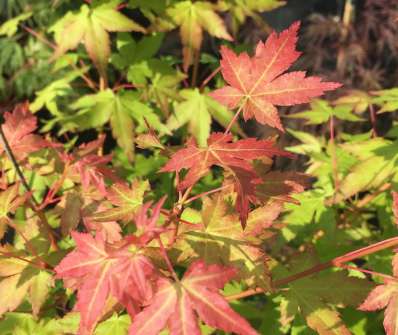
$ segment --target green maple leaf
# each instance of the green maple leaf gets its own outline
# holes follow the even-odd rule
[[[186,76],[181,72],[174,69],[170,63],[165,60],[153,59],[149,59],[134,64],[129,67],[127,76],[128,80],[139,87],[142,94],[143,99],[156,103],[165,115],[169,115],[169,104],[170,100],[176,100],[180,98],[178,92],[179,84]]]
[[[126,314],[124,315],[119,316],[115,313],[112,317],[98,324],[94,333],[94,335],[110,335],[108,334],[117,335],[124,335],[128,333],[128,329],[131,323],[131,321],[130,316]]]
[[[55,40],[57,44],[57,48],[53,57],[56,58],[68,51],[76,48],[80,43],[84,43],[87,52],[99,71],[102,77],[106,78],[106,73],[107,65],[110,54],[110,42],[108,32],[123,32],[132,31],[145,32],[144,28],[120,13],[115,8],[117,2],[111,0],[111,2],[91,8],[86,5],[81,6],[79,12],[75,13],[69,12],[50,29],[55,35]]]
[[[53,115],[60,115],[61,113],[58,107],[58,100],[63,97],[70,95],[72,91],[71,82],[81,75],[86,71],[84,68],[83,70],[75,71],[68,72],[64,77],[54,81],[39,91],[35,92],[36,97],[34,101],[29,105],[29,109],[34,113],[37,112],[45,106]]]
[[[334,108],[330,106],[328,102],[320,99],[316,99],[310,103],[311,107],[310,110],[297,113],[287,116],[293,118],[302,118],[307,120],[306,124],[311,125],[315,125],[325,123],[332,117],[342,120],[351,121],[362,121],[364,120],[353,113],[351,106],[347,105],[341,105]]]
[[[180,33],[183,46],[183,55],[184,59],[183,66],[185,73],[193,60],[193,51],[198,51],[201,46],[203,38],[203,30],[205,30],[212,36],[228,40],[232,40],[232,38],[227,31],[223,21],[216,12],[214,4],[202,1],[198,1],[194,2],[189,0],[179,2],[166,10],[167,13],[175,24],[180,27]]]
[[[120,92],[116,94],[112,90],[108,89],[95,94],[83,96],[70,107],[78,112],[75,115],[59,117],[58,121],[62,126],[64,130],[85,129],[101,127],[109,121],[112,129],[112,133],[118,144],[125,152],[131,161],[134,155],[134,134],[135,130],[139,133],[147,129],[145,119],[149,125],[160,132],[160,134],[169,134],[170,132],[165,125],[162,124],[158,116],[151,108],[139,101],[138,95],[133,92]]]
[[[0,27],[0,36],[2,35],[6,35],[7,37],[11,37],[17,33],[18,27],[19,23],[28,19],[32,16],[32,12],[27,12],[22,14],[21,14],[3,23]]]
[[[176,247],[183,252],[180,256],[180,260],[197,256],[209,263],[219,263],[230,266],[233,266],[239,270],[238,275],[240,279],[244,280],[247,284],[261,287],[268,291],[270,287],[270,277],[266,262],[266,257],[261,248],[261,241],[260,236],[266,228],[270,226],[281,210],[281,205],[277,203],[271,203],[263,207],[258,208],[250,213],[245,231],[242,231],[241,223],[238,216],[232,213],[228,205],[223,196],[219,196],[213,199],[205,198],[201,218],[202,228],[189,229],[188,226],[183,234],[183,238],[181,244]]]
[[[290,323],[295,317],[298,312],[302,314],[306,321],[309,327],[321,334],[352,334],[342,321],[338,312],[335,306],[344,307],[351,306],[356,307],[367,295],[372,286],[369,281],[348,276],[342,271],[337,272],[319,273],[310,277],[297,280],[288,285],[288,290],[283,293],[283,298],[281,302],[281,320],[282,324]],[[312,253],[306,253],[295,258],[290,267],[290,270],[283,275],[296,273],[313,266],[318,263],[317,257]]]
[[[116,44],[118,52],[113,54],[111,58],[111,62],[120,70],[124,70],[128,66],[142,62],[146,60],[152,59],[158,52],[162,44],[164,37],[164,33],[154,33],[148,36],[143,37],[137,41],[132,37],[130,33],[118,33]]]
[[[279,0],[225,0],[221,1],[219,5],[225,10],[227,9],[231,11],[234,17],[240,25],[244,22],[247,16],[251,17],[256,16],[258,12],[270,11],[284,5],[287,2]]]
[[[50,288],[53,284],[53,277],[49,273],[31,265],[27,262],[12,257],[0,256],[0,315],[2,315],[6,312],[15,310],[24,300],[27,296],[32,306],[33,313],[36,317],[39,312],[48,295]],[[33,261],[32,257],[25,255],[14,249],[2,247],[2,252],[6,254],[11,252],[11,253],[28,260]]]
[[[207,146],[207,140],[210,134],[212,117],[223,126],[226,127],[232,119],[234,114],[226,108],[208,96],[201,94],[198,89],[188,89],[180,91],[180,94],[184,100],[183,102],[176,104],[175,112],[169,119],[167,123],[168,129],[173,130],[179,128],[187,123],[190,132],[196,139],[199,146]],[[236,123],[232,130],[241,134],[242,132]]]

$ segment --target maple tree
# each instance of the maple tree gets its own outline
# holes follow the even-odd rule
[[[258,42],[253,55],[243,46],[233,51],[233,43],[239,41],[238,28],[248,16],[258,23],[260,12],[284,5],[281,1],[224,0],[216,1],[110,1],[84,1],[66,12],[48,31],[54,36],[55,44],[29,27],[28,20],[37,14],[23,13],[0,26],[0,35],[14,36],[22,28],[46,46],[53,73],[63,74],[36,92],[36,98],[5,112],[0,134],[0,328],[4,334],[88,335],[165,334],[298,334],[316,332],[320,334],[379,334],[380,327],[371,311],[384,309],[384,328],[388,335],[397,334],[398,255],[385,249],[397,247],[398,197],[396,191],[398,153],[397,126],[385,137],[378,136],[373,120],[371,132],[350,134],[340,131],[347,122],[366,122],[365,112],[377,105],[381,112],[393,112],[397,92],[391,90],[362,94],[354,92],[333,101],[318,97],[342,86],[299,71],[286,72],[301,55],[297,48],[299,21],[279,33],[271,32],[266,40]],[[182,46],[182,61],[161,50],[165,32],[178,27]],[[220,62],[201,49],[205,41],[203,32],[230,44],[220,46]],[[292,119],[304,119],[306,124],[326,128],[321,137],[302,130],[284,129]],[[309,103],[309,109],[288,115],[289,120],[284,126],[277,106],[290,106]],[[306,156],[305,173],[285,169],[285,161],[298,163],[297,155]],[[249,124],[268,126],[272,136],[254,136]],[[288,146],[275,135],[291,136],[301,143]],[[60,12],[65,5],[54,2]]]

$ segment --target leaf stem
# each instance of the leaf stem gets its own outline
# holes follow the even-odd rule
[[[194,51],[194,60],[192,76],[191,86],[193,87],[197,86],[196,85],[198,74],[199,65],[200,55],[200,49]]]
[[[25,262],[30,264],[35,267],[44,270],[48,270],[47,268],[40,263],[41,264],[38,264],[31,260],[24,258],[20,256],[14,255],[13,253],[9,252],[5,252],[0,250],[0,254],[5,257],[14,258]]]
[[[193,196],[192,197],[187,199],[184,203],[185,204],[187,204],[193,201],[203,197],[207,195],[209,195],[223,190],[231,186],[231,184],[226,184],[228,185],[224,185],[215,189],[210,190],[206,192],[203,192],[197,195]]]
[[[38,33],[34,30],[22,24],[22,28],[36,38],[51,48],[55,50],[57,46]],[[80,76],[86,83],[88,87],[89,87],[95,91],[97,91],[97,88],[94,82],[88,77],[83,73],[81,73]],[[67,61],[72,68],[78,71],[82,71],[81,70],[67,58],[66,59]]]
[[[242,103],[240,107],[238,109],[234,116],[231,120],[226,129],[224,133],[226,136],[229,133],[233,125],[238,118],[240,113],[243,109],[244,103]]]
[[[338,170],[337,156],[336,151],[335,134],[334,117],[332,116],[330,117],[329,126],[330,135],[331,151],[332,165],[332,169],[334,184],[334,192],[333,201],[334,203],[334,199],[337,194],[339,189]]]
[[[398,278],[396,278],[392,276],[377,272],[360,268],[353,266],[342,264],[339,266],[338,266],[339,268],[356,271],[368,274],[375,276],[378,276],[388,280],[398,281]]]
[[[214,78],[220,71],[221,70],[221,66],[217,67],[207,78],[205,78],[200,86],[200,91],[202,92],[207,84],[208,84],[208,82]]]
[[[370,114],[370,118],[372,126],[372,133],[373,137],[377,137],[378,136],[376,128],[376,115],[373,104],[370,104],[369,107]]]
[[[284,278],[277,280],[273,282],[273,286],[278,288],[279,287],[284,286],[292,282],[314,274],[329,268],[334,267],[341,267],[345,263],[349,262],[355,259],[363,257],[394,246],[398,246],[398,237],[388,239],[384,240],[348,253],[323,263],[318,264],[306,270]],[[260,288],[255,288],[244,291],[237,294],[227,296],[226,299],[230,301],[239,299],[254,295],[261,293],[264,293],[264,290]]]
[[[179,282],[179,279],[177,275],[167,254],[167,252],[162,242],[160,237],[157,238],[162,256],[164,259],[167,265],[169,271],[173,277],[176,282]]]

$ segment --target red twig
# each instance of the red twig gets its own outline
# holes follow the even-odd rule
[[[163,257],[166,263],[169,270],[176,282],[179,282],[179,279],[177,275],[167,254],[167,253],[166,249],[165,249],[160,237],[158,237],[158,241],[160,250]]]
[[[351,252],[341,256],[335,258],[327,262],[318,264],[313,267],[306,270],[287,277],[273,282],[273,287],[279,287],[284,286],[292,282],[314,274],[324,270],[328,268],[335,267],[341,267],[343,264],[351,261],[377,252],[398,245],[398,237],[394,237]],[[227,296],[227,300],[235,300],[262,293],[265,291],[259,288],[254,289],[250,289],[233,295]]]
[[[376,137],[378,136],[376,128],[376,114],[374,108],[372,104],[370,104],[369,107],[370,114],[370,118],[372,126],[372,134],[375,138]]]
[[[200,87],[200,91],[204,91],[203,90],[210,80],[212,80],[217,74],[218,73],[220,72],[221,68],[220,66],[216,68],[208,77],[204,79]]]

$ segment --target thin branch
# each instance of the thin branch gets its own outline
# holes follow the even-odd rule
[[[221,191],[231,186],[231,184],[226,184],[228,185],[224,185],[215,189],[210,190],[210,191],[200,193],[200,194],[193,196],[192,197],[187,199],[184,203],[185,204],[187,204],[193,201],[208,195]]]
[[[391,188],[391,182],[390,184],[389,182],[382,185],[376,190],[370,194],[369,194],[362,199],[357,203],[355,207],[359,208],[363,208],[364,207],[376,198],[377,196]]]
[[[327,262],[318,264],[306,270],[287,277],[273,282],[273,286],[277,288],[284,286],[292,282],[306,277],[312,275],[329,268],[334,267],[341,267],[345,263],[350,262],[354,260],[377,252],[398,245],[398,237],[394,237],[368,246],[351,252],[335,258]],[[261,293],[264,293],[264,289],[256,288],[244,291],[237,294],[227,296],[226,299],[230,301],[239,299],[254,295]]]
[[[200,87],[200,91],[204,91],[203,90],[210,80],[211,80],[220,72],[221,68],[220,66],[218,67],[206,78],[203,81]]]
[[[200,49],[194,51],[194,60],[192,76],[191,86],[193,87],[197,86],[196,85],[198,74],[200,57]]]
[[[15,157],[10,146],[3,130],[3,128],[1,124],[0,126],[0,140],[3,147],[5,151],[7,156],[11,162],[17,174],[17,175],[26,191],[27,192],[31,193],[31,190],[25,178]],[[36,206],[38,203],[33,194],[32,195],[32,199]]]
[[[34,195],[22,172],[13,152],[4,133],[2,125],[0,125],[0,141],[6,153],[14,168],[21,183],[27,192],[31,194],[32,199],[32,203],[29,204],[32,209],[39,217],[42,222],[45,229],[49,237],[52,246],[56,251],[58,248],[56,242],[56,237],[44,214],[38,208],[39,204]]]
[[[171,274],[176,282],[179,282],[179,279],[175,271],[174,270],[173,266],[167,254],[167,252],[162,242],[160,237],[158,237],[158,241],[160,249],[162,256],[164,259]]]
[[[54,50],[57,48],[57,45],[51,42],[41,35],[34,30],[22,24],[22,28],[36,38]],[[80,76],[86,83],[88,87],[89,87],[95,91],[97,91],[97,88],[95,83],[88,77],[83,73],[81,73]],[[82,70],[74,64],[69,60],[67,58],[67,61],[72,68],[78,71]]]

